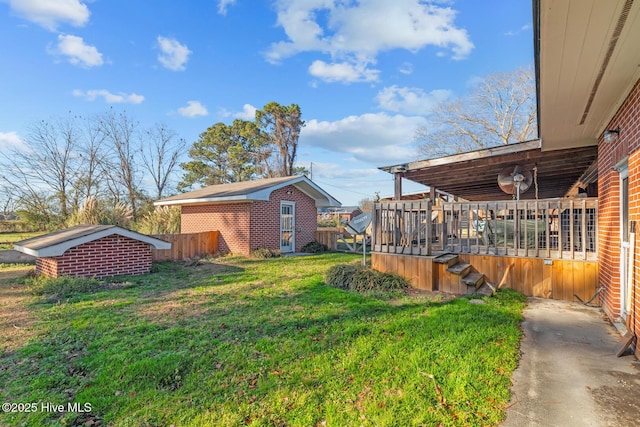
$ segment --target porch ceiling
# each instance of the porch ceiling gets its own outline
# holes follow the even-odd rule
[[[598,139],[621,104],[640,76],[640,50],[637,45],[640,38],[640,2],[631,0],[533,0],[534,20],[534,39],[538,92],[539,130],[543,151],[597,144]]]
[[[497,183],[498,174],[503,168],[518,164],[530,170],[537,166],[538,198],[563,197],[597,159],[597,147],[592,146],[549,151],[542,151],[537,140],[439,158],[379,168],[390,173],[403,173],[405,178],[471,201],[509,200],[511,196],[502,192]],[[535,188],[533,184],[530,189],[521,195],[521,199],[535,199]]]

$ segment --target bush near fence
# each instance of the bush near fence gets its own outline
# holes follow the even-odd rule
[[[0,220],[0,232],[5,233],[30,232],[34,231],[26,222],[18,220]]]

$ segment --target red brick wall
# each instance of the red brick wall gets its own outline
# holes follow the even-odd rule
[[[183,206],[181,217],[181,233],[190,233],[214,230],[220,231],[219,249],[221,253],[235,253],[249,255],[252,250],[263,247],[274,249],[280,249],[280,201],[295,201],[296,232],[295,239],[296,251],[300,250],[302,246],[314,240],[317,226],[317,210],[314,200],[293,186],[287,186],[272,192],[269,201],[246,202],[236,203]]]
[[[295,202],[295,250],[299,252],[304,245],[315,240],[315,234],[317,227],[317,211],[315,200],[293,186],[288,186],[272,192],[269,201],[260,201],[253,204],[251,210],[251,250],[263,247],[274,249],[280,249],[280,207],[281,201]]]
[[[36,258],[36,274],[42,274],[48,277],[54,277],[52,278],[58,277],[57,268],[57,258]]]
[[[619,126],[621,130],[617,140],[613,143],[604,143],[602,136],[598,144],[598,174],[599,220],[598,224],[599,262],[599,283],[607,287],[602,300],[604,310],[611,319],[618,320],[620,313],[620,173],[611,169],[628,155],[629,187],[629,220],[637,220],[636,232],[640,235],[640,150],[640,83],[640,79],[607,127],[607,129],[614,129]],[[635,286],[635,309],[636,313],[635,326],[636,336],[640,331],[640,236],[636,239],[634,268]]]
[[[249,254],[250,230],[250,215],[251,203],[243,202],[241,203],[215,204],[201,205],[182,206],[181,215],[181,233],[193,233],[207,231],[220,231],[219,242],[219,251],[222,253],[228,253]]]
[[[151,245],[126,237],[116,235],[112,235],[68,249],[62,256],[46,258],[37,258],[36,263],[36,271],[51,277],[67,276],[76,277],[93,277],[98,278],[121,275],[131,275],[144,274],[150,271],[152,260]]]

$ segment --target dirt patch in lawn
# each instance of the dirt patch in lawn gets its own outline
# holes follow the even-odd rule
[[[458,296],[457,295],[440,291],[432,291],[413,288],[410,287],[404,290],[405,297],[390,300],[390,304],[395,305],[402,305],[407,303],[407,300],[413,303],[445,303],[454,299]]]
[[[17,279],[25,276],[33,267],[20,267],[5,269],[0,269],[0,352],[10,352],[23,345],[34,335],[34,328],[35,318],[32,313],[27,307],[26,301],[31,298],[31,294],[26,290],[25,286],[17,283]]]
[[[193,296],[191,297],[187,294],[167,294],[164,297],[149,301],[137,310],[136,314],[150,321],[160,324],[171,324],[180,321],[197,319],[205,316],[207,309],[201,302],[201,298]]]

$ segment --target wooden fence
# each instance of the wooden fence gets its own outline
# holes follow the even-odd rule
[[[329,250],[333,251],[337,250],[337,245],[339,236],[344,230],[344,228],[330,227],[325,227],[321,228],[318,228],[316,232],[316,240],[320,243],[325,245]]]
[[[153,235],[153,237],[170,242],[173,246],[168,250],[152,250],[153,261],[168,261],[173,260],[177,261],[204,255],[211,255],[218,252],[219,231],[208,231],[200,233],[170,234]]]

